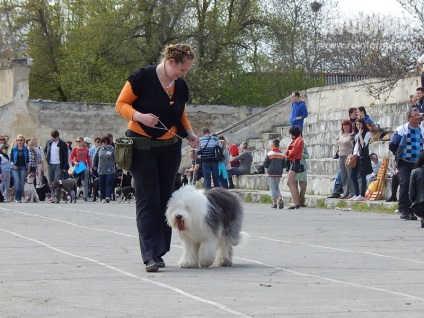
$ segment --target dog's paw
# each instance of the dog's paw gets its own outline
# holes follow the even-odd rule
[[[213,261],[207,260],[201,260],[199,261],[200,267],[205,267],[203,268],[210,267],[213,263]]]
[[[179,267],[182,268],[197,268],[198,266],[198,264],[185,260],[180,260],[178,263]]]
[[[211,266],[212,265],[214,264],[209,262],[208,262],[206,263],[200,263],[200,267],[205,268],[207,268]]]
[[[232,266],[232,261],[227,259],[218,259],[215,261],[215,265],[221,267],[228,267]]]

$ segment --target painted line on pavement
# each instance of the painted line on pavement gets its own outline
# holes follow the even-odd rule
[[[248,262],[257,264],[295,274],[295,275],[307,277],[312,277],[316,278],[341,284],[383,292],[395,295],[402,296],[412,299],[424,301],[424,298],[418,297],[411,295],[388,290],[386,289],[367,286],[359,284],[351,283],[338,280],[322,276],[298,272],[287,269],[282,268],[273,266],[268,264],[244,258],[236,257],[235,258]],[[322,248],[351,253],[362,253],[375,256],[391,258],[404,261],[409,261],[419,263],[424,263],[424,262],[396,257],[388,256],[380,254],[365,252],[358,252],[350,250],[335,248],[324,246],[312,244],[291,242],[291,241],[278,240],[264,237],[259,237],[260,239],[277,242],[291,244],[295,245],[299,245]],[[106,230],[95,228],[78,225],[70,222],[64,221],[57,219],[23,212],[2,208],[0,209],[4,210],[9,211],[26,215],[38,217],[46,219],[50,219],[56,221],[80,228],[93,230],[107,232],[124,236],[129,237],[136,238],[136,236],[114,231]],[[183,248],[179,246],[171,245],[174,247]],[[7,232],[9,231],[3,230]]]
[[[291,270],[271,265],[265,263],[244,258],[236,257],[237,258],[244,261],[253,263],[271,268],[282,271],[287,272],[299,276],[306,277],[310,277],[331,282],[359,288],[382,292],[398,296],[402,296],[410,299],[424,301],[424,298],[419,297],[412,295],[404,293],[397,292],[381,288],[373,287],[354,283],[346,282],[330,278],[318,275],[304,273]]]
[[[372,255],[372,256],[381,257],[411,262],[415,263],[424,264],[424,261],[421,261],[412,259],[404,258],[393,256],[376,253],[363,251],[348,250],[346,249],[336,248],[325,246],[306,243],[295,242],[282,240],[275,239],[264,237],[259,237],[260,239],[282,243],[284,243],[294,245],[299,245],[318,248],[327,249],[344,252],[349,253],[354,253]]]
[[[71,257],[77,258],[94,263],[94,264],[99,265],[114,271],[122,274],[126,276],[140,280],[144,282],[156,285],[197,301],[213,306],[226,312],[237,316],[248,317],[252,317],[247,315],[231,309],[226,306],[213,301],[208,300],[191,294],[180,289],[172,286],[139,276],[100,261],[87,257],[67,252],[58,248],[52,246],[48,244],[35,239],[30,238],[20,234],[0,228],[0,231],[13,235],[17,236],[21,238],[35,243],[43,246],[49,249]]]

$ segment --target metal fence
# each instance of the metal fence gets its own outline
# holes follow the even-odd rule
[[[379,76],[362,73],[313,73],[311,75],[314,80],[317,80],[323,77],[324,77],[325,83],[326,86],[335,85],[367,79],[378,77]]]

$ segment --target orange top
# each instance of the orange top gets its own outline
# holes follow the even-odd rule
[[[286,158],[293,162],[296,160],[300,160],[302,158],[303,152],[304,143],[303,138],[299,136],[295,139],[291,141],[286,152]]]
[[[132,106],[133,102],[139,97],[133,93],[132,89],[131,84],[127,81],[122,90],[117,100],[115,108],[118,113],[123,117],[128,120],[129,120],[128,127],[130,130],[145,136],[150,137],[141,127],[138,122],[133,120],[133,116],[136,111]],[[167,132],[162,136],[157,139],[169,139],[174,137],[177,133],[177,129],[176,125],[171,127],[167,127],[171,132]],[[192,129],[191,125],[187,118],[186,109],[184,109],[183,115],[181,121],[183,126],[187,131]],[[167,94],[172,96],[174,92],[175,82],[173,85],[163,90],[168,93]]]

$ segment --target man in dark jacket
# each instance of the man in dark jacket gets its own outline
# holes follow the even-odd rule
[[[69,167],[68,162],[68,153],[67,146],[65,142],[59,138],[59,132],[56,130],[52,130],[51,135],[52,139],[48,141],[44,150],[45,151],[46,159],[48,166],[49,181],[52,182],[55,180],[61,180],[63,174],[67,171]],[[51,202],[59,203],[59,195],[60,189],[56,189],[54,195],[54,200]]]

